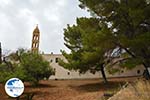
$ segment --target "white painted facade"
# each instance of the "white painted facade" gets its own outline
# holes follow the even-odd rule
[[[96,72],[95,74],[89,73],[91,72],[87,72],[84,74],[80,74],[78,73],[80,72],[76,71],[71,70],[71,71],[67,69],[64,68],[58,64],[57,59],[61,59],[65,61],[66,61],[65,57],[63,55],[59,54],[45,54],[43,55],[44,59],[45,59],[50,62],[50,64],[55,70],[55,75],[53,75],[49,78],[52,79],[85,79],[89,78],[87,79],[92,78],[100,78],[101,74],[100,72]]]
[[[61,59],[65,61],[66,61],[65,57],[63,55],[59,54],[42,54],[43,58],[49,62],[50,62],[50,64],[55,70],[55,75],[50,76],[49,80],[50,79],[83,79],[98,78],[102,78],[102,76],[100,71],[95,73],[96,74],[89,73],[91,72],[86,72],[85,74],[81,74],[77,71],[71,70],[71,71],[67,69],[66,69],[59,65],[57,61],[59,60],[57,59]],[[106,77],[120,77],[135,76],[142,75],[143,73],[144,67],[142,66],[137,66],[137,67],[133,69],[128,71],[124,70],[122,70],[119,72],[113,75],[112,75],[107,72],[106,73]]]

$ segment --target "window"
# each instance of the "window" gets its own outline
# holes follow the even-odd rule
[[[50,61],[51,62],[53,62],[52,58]]]
[[[121,72],[122,73],[124,73],[123,69]]]
[[[96,71],[94,70],[90,70],[90,74],[91,73],[95,75],[96,73]]]
[[[36,40],[39,40],[39,37],[37,35]]]
[[[137,74],[140,74],[140,70],[137,70]]]
[[[66,73],[69,75],[70,75],[70,72]]]
[[[55,61],[57,64],[59,60],[59,58],[56,58]]]

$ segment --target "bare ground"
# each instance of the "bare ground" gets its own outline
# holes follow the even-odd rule
[[[39,86],[37,87],[32,87],[30,84],[26,83],[25,84],[25,91],[23,95],[20,100],[28,100],[23,98],[29,94],[30,96],[34,93],[33,100],[100,100],[100,99],[103,95],[104,92],[108,90],[112,90],[120,86],[125,83],[125,82],[134,80],[136,78],[112,78],[114,79],[109,79],[109,84],[105,85],[102,81],[103,80],[98,79],[86,80],[57,80],[41,81]],[[4,90],[4,85],[0,84],[0,100],[16,100],[7,96],[7,95]]]

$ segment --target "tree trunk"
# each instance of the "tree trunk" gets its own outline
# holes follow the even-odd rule
[[[149,68],[150,66],[146,65],[148,64],[143,63],[143,64],[145,68],[144,72],[143,73],[144,78],[147,78],[145,79],[150,80],[150,74],[148,70],[148,66]]]
[[[101,65],[101,72],[103,79],[104,83],[108,83],[104,69],[103,65],[102,67]]]

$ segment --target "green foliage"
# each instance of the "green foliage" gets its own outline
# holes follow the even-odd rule
[[[114,49],[115,48],[112,41],[113,41],[114,38],[112,34],[110,29],[108,28],[106,24],[99,24],[100,20],[99,18],[77,18],[77,25],[69,26],[65,29],[64,30],[64,38],[66,47],[67,47],[72,51],[70,52],[72,53],[68,54],[64,51],[62,51],[62,53],[66,58],[68,62],[67,63],[62,61],[60,62],[60,66],[61,65],[68,69],[73,70],[77,70],[81,73],[85,73],[87,71],[93,72],[93,73],[97,71],[101,71],[104,78],[106,79],[104,71],[104,67],[106,63],[105,54],[107,52]],[[111,37],[111,39],[108,39],[108,37]]]
[[[137,59],[133,58],[135,59],[128,59],[124,61],[121,63],[120,62],[120,66],[128,69],[129,70],[135,68],[136,66],[141,64],[141,60]]]
[[[1,69],[0,74],[0,81],[1,83],[5,83],[8,79],[16,77],[22,79],[20,80],[24,80],[26,77],[25,72],[24,74],[25,71],[21,69],[23,68],[16,66],[15,65],[13,71],[9,69],[7,65],[3,63],[0,65],[0,71]]]
[[[116,56],[121,56],[121,57],[126,59],[124,61],[120,62],[122,67],[126,67],[127,69],[131,69],[135,67],[135,66],[139,64],[143,64],[147,66],[150,66],[150,15],[150,5],[149,1],[145,0],[78,0],[82,3],[79,5],[82,9],[87,8],[89,12],[91,12],[93,16],[93,18],[77,18],[77,25],[70,26],[70,25],[65,29],[64,30],[64,36],[65,44],[71,51],[70,55],[65,52],[66,51],[62,51],[62,54],[67,58],[68,62],[66,63],[62,61],[61,60],[61,65],[62,65],[66,68],[71,69],[78,70],[81,72],[85,72],[89,70],[93,71],[99,71],[103,69],[109,62],[113,61],[112,59],[116,57],[112,56],[114,51],[118,49],[121,51],[116,53]],[[118,71],[118,69],[114,69],[110,67],[109,67],[112,73],[114,73]]]
[[[108,72],[113,75],[114,74],[120,71],[120,69],[118,68],[110,68],[109,67]]]
[[[23,50],[18,50],[17,52],[9,55],[8,58],[9,59],[11,59],[11,62],[8,63],[11,63],[13,70],[11,70],[8,65],[4,63],[0,65],[0,70],[1,68],[0,75],[1,75],[0,78],[1,82],[4,82],[9,79],[15,77],[19,78],[24,81],[28,81],[32,83],[34,84],[32,85],[37,85],[40,79],[41,80],[45,78],[47,78],[47,79],[52,75],[54,74],[54,70],[49,66],[49,62],[45,61],[42,57],[41,55],[34,53]]]
[[[87,7],[88,11],[93,12],[97,15],[97,18],[100,18],[100,23],[107,23],[112,24],[108,26],[111,30],[111,32],[115,38],[112,42],[118,47],[125,50],[125,52],[129,54],[130,56],[139,60],[140,60],[140,63],[145,65],[145,67],[146,67],[150,66],[150,42],[149,38],[150,34],[150,5],[149,0],[78,0],[81,2],[80,6],[82,9]],[[133,68],[134,65],[136,65],[136,63],[134,60],[130,60],[130,61],[131,62],[127,61],[128,63],[124,64],[127,65]],[[106,37],[111,40],[113,38],[111,37]]]
[[[38,54],[34,53],[24,53],[23,55],[22,53],[21,60],[21,66],[23,66],[23,67],[26,72],[28,77],[30,77],[29,81],[31,81],[35,82],[35,83],[44,78],[49,78],[49,76],[53,74],[52,70],[49,66],[49,62],[43,60],[42,56]]]

